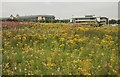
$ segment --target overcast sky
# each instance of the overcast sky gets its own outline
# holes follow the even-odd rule
[[[32,15],[53,15],[57,18],[63,19],[64,18],[70,18],[74,16],[83,16],[89,14],[95,15],[98,16],[105,16],[111,19],[117,19],[118,17],[118,2],[3,2],[2,5],[2,16],[5,17],[9,17],[12,13],[15,16],[17,14],[21,15],[19,16]]]

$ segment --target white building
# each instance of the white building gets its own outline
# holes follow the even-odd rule
[[[14,18],[15,17],[11,14],[9,18],[13,20]]]
[[[98,17],[93,15],[86,15],[83,17],[74,17],[70,19],[70,22],[77,23],[79,23],[83,25],[87,25],[98,24],[98,23],[101,24],[108,24],[109,22],[109,21],[107,17],[103,17],[99,16]]]

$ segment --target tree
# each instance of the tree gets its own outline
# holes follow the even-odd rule
[[[60,22],[58,21],[60,20],[54,20],[51,22],[56,23]]]
[[[120,24],[120,20],[118,20],[117,24]]]
[[[109,20],[109,24],[117,24],[117,20],[111,19],[113,20]]]
[[[8,18],[6,21],[16,21],[17,23],[18,19],[15,18],[13,19]]]
[[[54,23],[67,23],[71,21],[67,19],[61,20],[57,20],[59,19],[51,21]]]

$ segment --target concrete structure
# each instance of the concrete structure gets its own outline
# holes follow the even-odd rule
[[[103,17],[99,16],[98,17],[93,15],[85,15],[85,17],[77,17],[71,18],[70,22],[77,23],[79,23],[83,25],[87,25],[98,24],[108,24],[109,22],[108,18],[107,17]]]
[[[36,21],[45,20],[50,20],[50,21],[55,19],[56,18],[52,15],[32,15],[30,16],[19,16],[19,18],[17,19],[22,20],[38,20]]]
[[[27,20],[31,20],[29,21],[33,20],[35,21],[46,20],[51,21],[55,19],[55,16],[51,15],[34,15],[24,16],[20,16],[17,14],[15,18],[12,14],[9,18],[6,19],[13,19],[11,20],[16,19],[22,21]]]

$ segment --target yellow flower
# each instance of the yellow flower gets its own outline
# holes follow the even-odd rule
[[[85,48],[81,47],[80,46],[80,50],[83,50]]]
[[[75,41],[77,41],[77,38],[72,39]]]
[[[30,64],[33,64],[34,62],[34,60],[30,60]]]
[[[7,32],[7,35],[10,36],[12,35],[12,32]]]
[[[16,44],[17,46],[19,45],[17,44]]]
[[[102,66],[98,65],[98,69],[99,68]]]
[[[24,40],[26,40],[26,37],[23,37]]]
[[[66,53],[66,55],[69,55],[69,53]]]
[[[80,68],[79,66],[78,70],[82,70],[81,66]]]
[[[106,41],[104,40],[100,41],[103,43],[106,43]]]
[[[77,37],[79,37],[79,35],[77,34],[74,35]]]
[[[115,51],[115,49],[112,49],[112,51]]]
[[[101,53],[102,56],[104,56],[104,53]]]
[[[66,39],[64,38],[60,38],[60,41],[64,41]]]
[[[53,63],[49,63],[45,66],[50,67],[54,66],[54,64]]]
[[[73,63],[76,63],[74,64],[79,63],[75,60],[73,60]]]
[[[82,27],[77,28],[81,31],[85,31],[86,30]]]
[[[88,75],[92,75],[89,73],[85,74]]]
[[[60,47],[65,46],[64,44],[61,44]]]
[[[100,46],[100,44],[96,44],[96,46]]]
[[[75,42],[73,40],[69,40],[69,42],[73,44]]]

